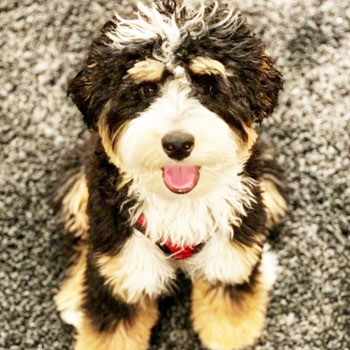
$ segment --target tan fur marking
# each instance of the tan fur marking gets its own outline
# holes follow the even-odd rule
[[[253,128],[245,126],[247,127],[244,128],[248,136],[248,140],[247,141],[246,146],[250,151],[256,141],[258,136],[256,132]]]
[[[110,107],[108,102],[105,107],[100,116],[97,124],[103,147],[111,163],[113,163],[117,168],[121,169],[123,168],[122,163],[118,155],[117,148],[117,142],[128,125],[128,123],[125,123],[111,136],[106,120],[106,114]],[[122,188],[126,184],[132,180],[125,175],[126,174],[122,174],[121,180],[117,188],[118,189]]]
[[[258,137],[256,132],[252,127],[244,126],[244,129],[248,136],[247,141],[243,142],[241,138],[237,135],[237,141],[240,146],[238,153],[238,156],[240,163],[244,164],[249,158],[250,157],[252,152],[252,148],[254,145]]]
[[[86,177],[84,172],[79,172],[75,177],[70,180],[73,184],[68,192],[63,199],[62,203],[63,207],[63,213],[65,221],[65,229],[69,232],[73,233],[77,236],[81,237],[82,239],[86,239],[89,226],[89,222],[87,214],[87,209],[88,199],[89,195],[88,190]]]
[[[159,82],[161,79],[165,68],[164,64],[158,61],[151,59],[146,59],[146,60],[138,62],[131,68],[128,70],[128,74],[138,83],[145,82]]]
[[[148,349],[151,330],[158,318],[158,311],[155,302],[148,300],[143,301],[134,320],[130,323],[122,322],[118,324],[117,329],[111,332],[98,332],[93,328],[88,319],[84,318],[82,322],[82,326],[78,331],[75,350],[144,350]]]
[[[120,161],[116,149],[116,143],[117,139],[127,124],[123,124],[112,136],[108,127],[106,118],[106,114],[110,107],[109,101],[104,108],[100,116],[97,124],[98,128],[99,134],[101,138],[104,149],[111,162],[120,168]]]
[[[271,61],[264,51],[262,54],[261,58],[261,62],[260,69],[263,73],[270,77],[272,77],[276,72],[272,65],[272,63]]]
[[[190,70],[195,74],[201,75],[208,74],[208,75],[217,74],[224,76],[226,75],[226,71],[224,65],[220,62],[211,58],[199,56],[192,60],[192,61],[189,66]]]
[[[84,243],[78,248],[76,260],[69,270],[68,269],[67,277],[64,281],[59,291],[56,295],[54,299],[57,306],[58,311],[61,313],[62,317],[67,323],[72,324],[64,315],[70,314],[74,314],[78,317],[82,317],[82,312],[80,308],[82,302],[84,290],[84,276],[86,268],[86,261],[87,249]]]
[[[94,62],[89,64],[86,66],[90,69],[92,69],[96,67],[97,66],[97,62]]]
[[[102,256],[97,258],[96,261],[97,266],[99,266],[99,271],[102,276],[106,279],[106,283],[112,288],[113,294],[118,296],[126,302],[130,302],[134,303],[140,300],[131,300],[126,290],[122,288],[125,276],[121,274],[121,275],[116,274],[116,271],[120,270],[123,264],[123,258],[121,254],[114,256]]]
[[[273,182],[267,179],[262,179],[260,184],[262,192],[262,197],[263,203],[266,209],[267,219],[267,227],[270,228],[275,224],[279,222],[282,216],[286,213],[287,209],[287,203],[276,187]]]
[[[200,338],[203,343],[208,349],[217,350],[237,350],[253,344],[260,335],[263,329],[268,298],[268,289],[260,282],[251,293],[246,293],[238,299],[232,298],[224,291],[224,287],[214,287],[205,281],[198,281],[194,283],[192,295],[192,317],[194,329],[198,332]]]
[[[244,268],[241,272],[237,277],[234,283],[239,284],[237,283],[242,283],[247,282],[252,271],[254,267],[257,263],[261,257],[262,252],[262,248],[257,244],[255,244],[251,247],[247,247],[238,243],[234,243],[230,242],[229,244],[231,245],[238,257],[237,257],[241,262]],[[265,237],[261,235],[261,240]]]

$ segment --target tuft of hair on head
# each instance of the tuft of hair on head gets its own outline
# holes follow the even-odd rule
[[[156,2],[156,6],[159,12],[163,14],[170,14],[175,12],[178,5],[183,3],[181,0],[177,1],[173,0],[161,0]]]

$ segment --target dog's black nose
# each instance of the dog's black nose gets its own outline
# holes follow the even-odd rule
[[[165,135],[162,139],[162,145],[165,152],[171,159],[181,160],[189,156],[194,146],[194,137],[190,134],[178,131],[172,132]]]

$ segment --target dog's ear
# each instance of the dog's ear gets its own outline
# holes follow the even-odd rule
[[[253,34],[246,20],[245,16],[238,11],[234,12],[226,3],[218,8],[215,15],[211,20],[213,23],[211,36],[216,40],[211,42],[213,46],[222,57],[232,74],[229,79],[237,91],[237,95],[243,97],[249,105],[253,115],[248,120],[260,123],[265,118],[271,114],[276,105],[279,91],[282,89],[282,81],[281,76],[277,69],[275,68],[271,58],[265,53],[265,47],[260,39]],[[232,16],[228,16],[231,12]],[[218,59],[220,62],[220,55]]]
[[[83,115],[85,123],[87,124],[88,128],[92,129],[95,127],[97,119],[108,99],[109,88],[111,80],[110,77],[111,72],[106,71],[103,65],[97,62],[102,62],[111,61],[111,57],[113,57],[109,48],[111,41],[106,34],[116,28],[117,18],[115,16],[102,27],[100,36],[94,40],[90,48],[89,56],[81,71],[69,82],[67,93],[71,98]],[[116,62],[117,57],[114,58]]]
[[[94,88],[94,79],[92,70],[95,68],[91,65],[86,65],[69,83],[67,92],[82,114],[85,122],[89,129],[94,128],[98,116],[102,109],[104,100],[100,96],[96,96],[96,92]]]
[[[280,73],[275,67],[270,57],[265,54],[265,50],[262,50],[259,58],[255,64],[256,71],[247,73],[248,77],[249,103],[255,115],[255,122],[259,123],[265,118],[271,115],[277,103],[279,91],[281,90],[283,85]],[[249,76],[253,74],[257,75],[255,77]]]

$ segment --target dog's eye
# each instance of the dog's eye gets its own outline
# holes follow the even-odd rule
[[[158,87],[157,84],[153,83],[145,83],[147,84],[142,84],[139,88],[139,92],[142,97],[147,98],[153,97],[157,92],[158,91]]]
[[[215,78],[211,75],[193,75],[192,79],[196,86],[199,93],[203,95],[209,95],[215,92],[217,88],[217,83]]]

